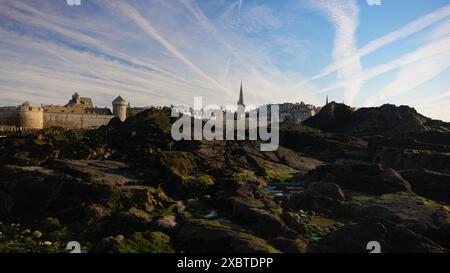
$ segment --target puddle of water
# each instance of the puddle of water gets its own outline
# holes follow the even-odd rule
[[[269,195],[274,196],[281,197],[288,193],[298,192],[304,189],[303,188],[299,183],[294,183],[291,182],[287,183],[275,183],[262,189],[262,192]]]

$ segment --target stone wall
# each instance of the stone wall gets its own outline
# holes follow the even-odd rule
[[[110,120],[115,117],[112,115],[97,115],[69,113],[44,113],[44,128],[48,128],[56,126],[62,127],[70,129],[80,130],[97,128],[103,125],[108,124]]]

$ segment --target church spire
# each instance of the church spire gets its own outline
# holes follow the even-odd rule
[[[327,94],[326,99],[326,105],[329,103],[328,96]]]
[[[240,105],[245,106],[243,97],[243,93],[242,82],[241,80],[240,90],[239,99],[237,104]]]

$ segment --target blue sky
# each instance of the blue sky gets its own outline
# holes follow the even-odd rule
[[[385,103],[408,104],[427,116],[450,121],[450,0],[381,0],[381,5],[369,5],[366,0],[168,0],[164,1],[142,0],[119,1],[107,0],[81,0],[81,5],[68,5],[65,0],[0,0],[0,105],[16,105],[26,100],[36,104],[64,104],[74,91],[93,98],[98,106],[107,106],[119,94],[136,106],[151,105],[192,104],[194,96],[202,96],[206,104],[226,105],[236,103],[240,81],[243,80],[246,103],[256,105],[268,103],[295,102],[303,101],[322,106],[327,95],[333,100],[350,104],[356,107],[377,106]]]

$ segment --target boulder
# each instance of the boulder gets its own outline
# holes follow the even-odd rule
[[[368,253],[367,244],[373,241],[380,243],[382,253],[389,253],[393,252],[404,253],[441,253],[445,251],[443,247],[435,243],[429,239],[406,228],[398,226],[393,223],[381,218],[371,218],[356,224],[350,224],[339,230],[330,236],[325,238],[318,242],[316,251],[322,252],[343,253]]]
[[[269,242],[269,243],[278,249],[284,252],[285,253],[306,253],[308,248],[308,241],[305,239],[301,237],[297,239],[293,240],[280,237],[276,237],[278,238],[273,238],[267,241]]]
[[[441,226],[436,232],[436,238],[442,245],[448,249],[450,249],[450,222]]]
[[[426,169],[441,172],[445,172],[450,173],[450,157],[448,156],[448,152],[441,152],[430,150],[409,149],[384,146],[379,146],[373,153],[373,157],[374,161],[398,170],[417,169]]]
[[[298,210],[303,209],[317,211],[326,213],[337,212],[341,211],[343,208],[343,202],[341,202],[345,200],[345,195],[341,188],[336,184],[328,182],[314,182],[310,183],[306,190],[302,192],[292,194],[288,196],[287,200],[284,201],[284,206],[285,206],[294,210]]]
[[[363,221],[372,217],[376,217],[394,223],[400,227],[406,228],[414,232],[431,238],[440,227],[448,222],[450,218],[449,210],[444,206],[432,201],[410,193],[398,193],[396,194],[387,194],[374,199],[367,203],[353,206],[351,215],[350,216],[353,221]]]
[[[343,163],[338,163],[322,166],[308,173],[308,180],[313,181],[324,181],[336,183],[345,189],[349,189],[362,192],[374,194],[382,194],[400,192],[411,192],[411,185],[396,171],[392,169],[387,169],[380,165],[374,164],[355,162],[345,162]]]
[[[341,188],[337,184],[324,182],[316,182],[312,183],[308,186],[307,191],[311,194],[316,194],[324,196],[328,198],[341,201],[345,201],[345,195]]]
[[[225,226],[195,223],[192,223],[182,227],[176,237],[176,246],[179,251],[190,253],[275,253],[280,251],[267,243],[267,241],[253,235],[243,232],[231,229]]]
[[[400,173],[411,185],[413,191],[418,194],[424,197],[448,203],[450,203],[450,174],[442,173],[428,170],[424,169],[417,169],[413,170],[408,170],[400,171]]]
[[[267,209],[263,206],[258,206],[258,202],[250,202],[246,200],[238,198],[231,198],[231,218],[236,221],[236,222],[249,227],[255,230],[256,234],[264,238],[282,237],[292,239],[296,239],[299,235],[298,233],[288,227],[279,216],[275,215],[272,211]]]
[[[166,233],[169,233],[175,229],[178,225],[175,215],[166,215],[168,216],[164,216],[161,218],[156,220],[155,223],[155,229],[162,231]]]

